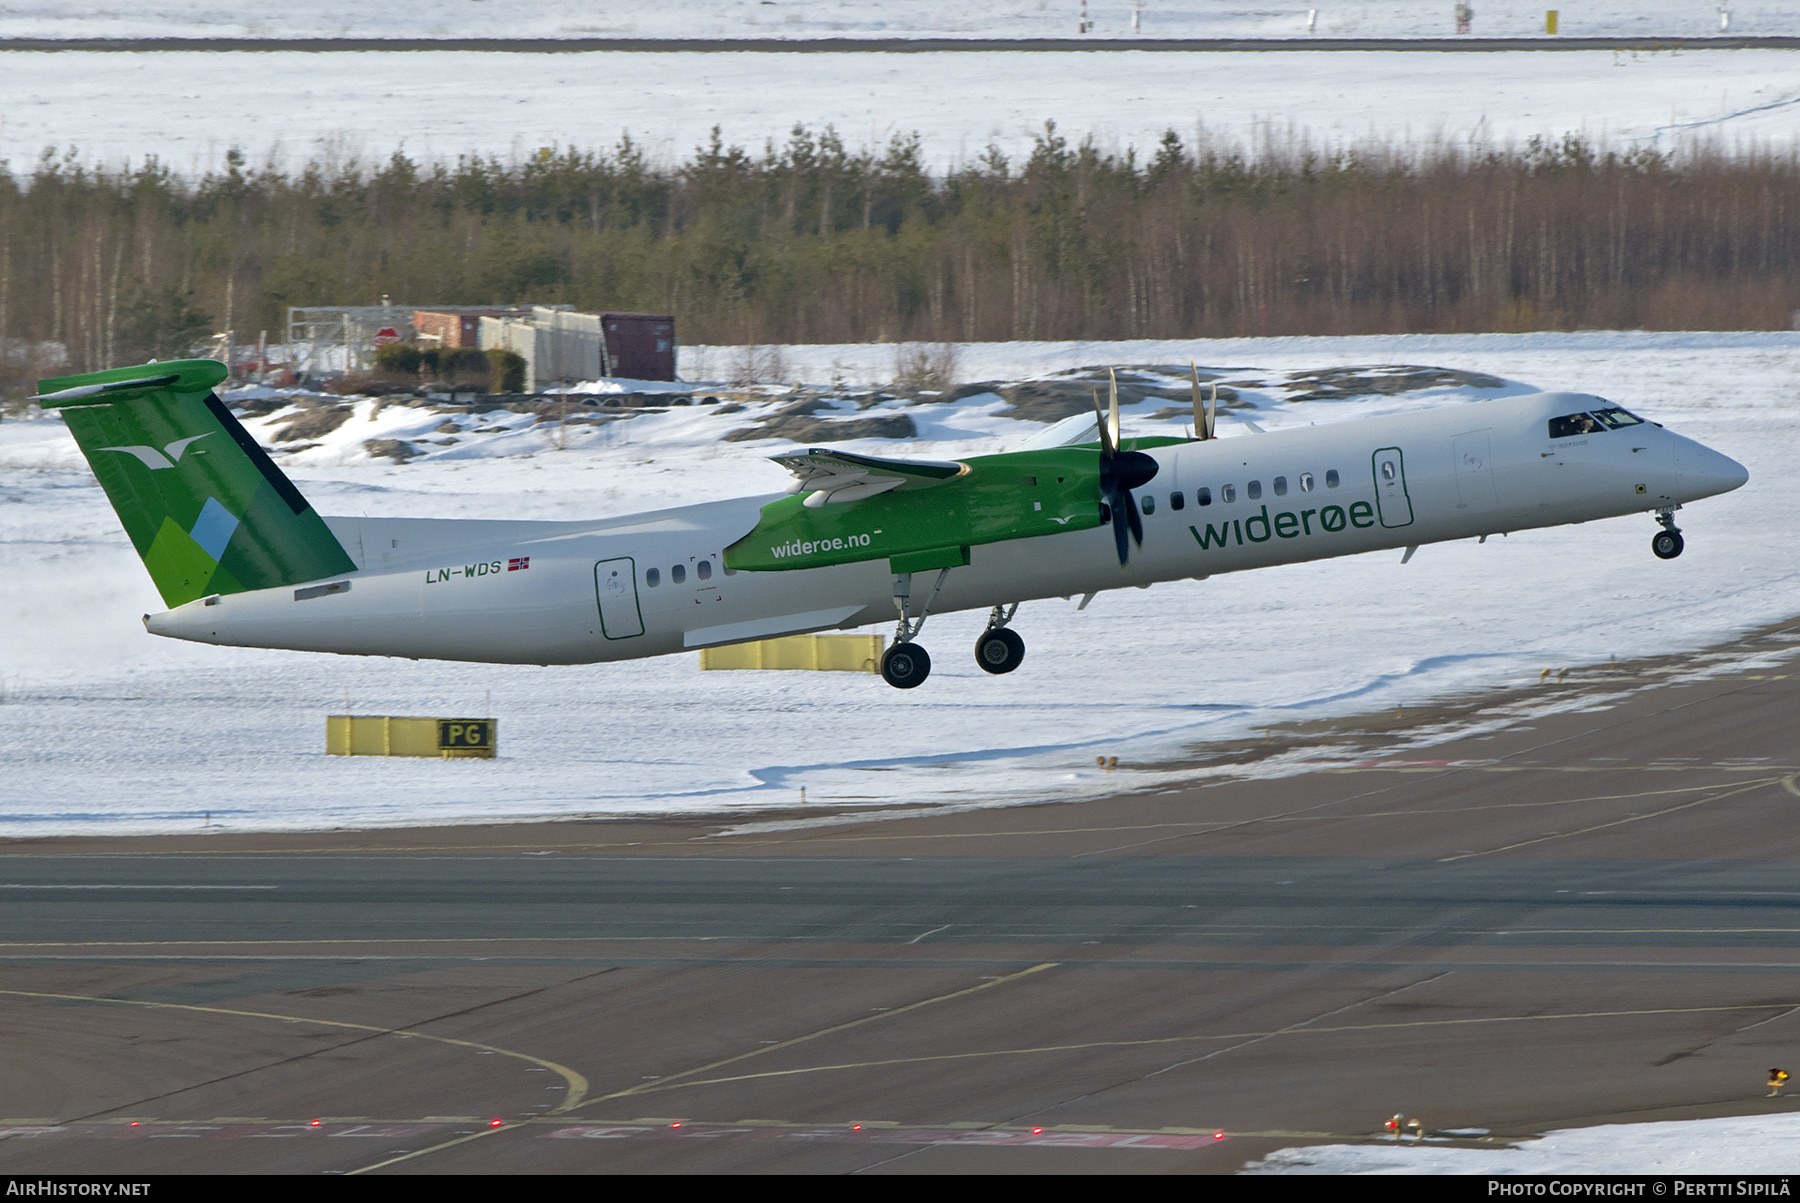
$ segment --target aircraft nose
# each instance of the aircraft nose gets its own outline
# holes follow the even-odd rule
[[[1741,464],[1729,457],[1697,443],[1690,442],[1678,449],[1676,463],[1682,493],[1691,498],[1709,497],[1736,489],[1748,482],[1748,470]]]

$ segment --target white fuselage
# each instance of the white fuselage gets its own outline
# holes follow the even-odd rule
[[[1556,415],[1606,404],[1583,394],[1539,394],[1395,416],[1156,448],[1159,474],[1138,494],[1145,536],[1126,567],[1119,566],[1110,526],[974,546],[968,566],[950,570],[930,610],[941,613],[1520,530],[1669,508],[1740,486],[1748,474],[1731,459],[1651,423],[1552,441],[1546,422]],[[587,522],[327,518],[358,570],[311,587],[283,587],[196,601],[144,620],[152,633],[223,645],[502,663],[571,664],[656,656],[704,646],[892,620],[894,583],[886,559],[811,569],[726,572],[722,553],[754,528],[773,494]],[[938,576],[933,571],[912,587],[915,607]]]

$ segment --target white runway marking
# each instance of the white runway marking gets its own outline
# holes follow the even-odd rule
[[[195,885],[183,884],[161,885],[117,884],[22,884],[0,883],[0,889],[27,890],[266,890],[275,890],[281,888],[273,885]]]

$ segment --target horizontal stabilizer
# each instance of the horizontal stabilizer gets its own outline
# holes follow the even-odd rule
[[[47,407],[52,408],[79,400],[106,394],[110,398],[127,391],[147,389],[180,383],[181,377],[177,374],[164,374],[114,382],[73,387],[34,396],[30,400],[42,403],[52,403]]]

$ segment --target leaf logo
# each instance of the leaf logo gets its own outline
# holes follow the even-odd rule
[[[100,450],[121,452],[135,456],[151,471],[173,468],[180,460],[189,445],[216,432],[207,432],[203,434],[176,440],[167,444],[162,451],[150,446],[136,445],[98,448]]]

